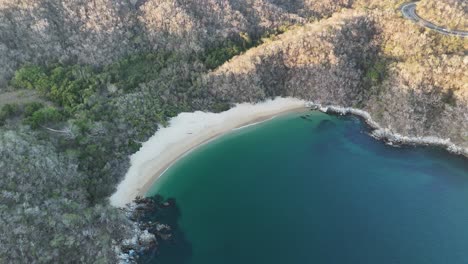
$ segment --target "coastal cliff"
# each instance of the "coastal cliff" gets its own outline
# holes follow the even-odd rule
[[[71,261],[80,262],[99,259],[103,264],[116,262],[115,248],[134,236],[134,224],[118,209],[110,206],[108,200],[128,170],[130,157],[159,129],[180,113],[197,111],[222,112],[241,102],[253,103],[280,96],[298,98],[316,103],[366,110],[379,125],[403,136],[448,138],[460,147],[468,148],[468,76],[467,39],[442,35],[416,25],[401,16],[397,8],[403,1],[344,0],[336,1],[231,0],[213,1],[126,0],[34,1],[0,0],[0,138],[0,199],[5,202],[0,205],[0,262],[13,263],[28,260],[39,263]]]

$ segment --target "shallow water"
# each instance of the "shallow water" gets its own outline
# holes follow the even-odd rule
[[[159,256],[143,256],[141,263],[177,264],[182,263],[202,264],[237,263],[274,264],[317,263],[388,264],[392,263],[425,264],[468,263],[468,163],[466,159],[451,155],[442,150],[429,147],[390,147],[368,136],[366,127],[358,118],[333,116],[317,112],[291,114],[233,132],[197,149],[179,161],[158,180],[147,195],[158,194],[176,199],[180,210],[179,226],[187,240],[185,244],[162,245]]]

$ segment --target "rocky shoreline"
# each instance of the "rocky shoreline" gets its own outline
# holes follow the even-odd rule
[[[163,221],[158,217],[154,218],[158,211],[163,212],[173,210],[178,210],[174,199],[165,199],[158,195],[148,198],[137,197],[134,201],[123,208],[127,216],[134,223],[134,236],[123,241],[115,247],[115,251],[118,257],[120,263],[136,263],[140,255],[146,254],[150,251],[158,252],[158,245],[163,241],[173,240],[175,227]],[[387,144],[394,147],[402,145],[418,145],[442,147],[451,153],[468,157],[468,149],[456,145],[449,139],[443,139],[436,137],[429,136],[423,137],[412,137],[393,132],[390,128],[384,128],[371,117],[370,113],[360,109],[330,105],[323,105],[319,103],[311,102],[306,102],[305,107],[328,114],[345,115],[353,115],[363,119],[370,129],[370,135],[378,140],[382,140]]]
[[[154,215],[161,214],[170,214],[170,210],[177,210],[174,198],[165,200],[161,196],[157,195],[156,196],[148,198],[137,197],[132,203],[128,204],[126,208],[123,208],[127,216],[133,223],[133,237],[122,241],[121,243],[115,246],[115,252],[120,263],[136,263],[141,254],[145,254],[151,251],[157,252],[160,242],[172,240],[174,236],[172,223],[169,224],[158,217],[157,221],[153,219]]]
[[[371,116],[367,111],[349,107],[345,107],[330,105],[323,106],[322,104],[311,102],[307,102],[306,107],[326,113],[332,114],[347,115],[349,114],[361,117],[372,130],[370,134],[374,138],[385,141],[389,145],[393,146],[404,145],[414,145],[435,146],[444,148],[451,153],[464,156],[468,158],[468,149],[455,144],[449,139],[444,139],[432,136],[414,137],[402,135],[394,132],[390,129],[381,127]]]

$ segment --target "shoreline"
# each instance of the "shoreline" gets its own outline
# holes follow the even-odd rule
[[[324,106],[318,103],[311,102],[307,102],[306,106],[328,114],[351,115],[357,116],[363,119],[370,128],[370,133],[368,134],[378,140],[382,140],[391,146],[405,145],[432,146],[441,147],[450,153],[463,156],[468,159],[468,149],[457,145],[449,139],[443,139],[438,137],[432,136],[414,137],[402,135],[391,131],[390,129],[381,127],[377,122],[373,120],[370,114],[366,111],[349,107],[343,107],[330,105]]]
[[[194,141],[190,146],[185,142],[174,142],[170,145],[166,145],[166,150],[174,145],[182,145],[182,150],[168,162],[160,165],[156,172],[147,171],[146,177],[143,177],[144,182],[143,186],[136,190],[136,195],[125,196],[126,203],[116,204],[111,200],[111,204],[116,207],[126,207],[127,212],[133,212],[136,207],[134,199],[137,195],[144,197],[149,190],[155,183],[167,170],[181,159],[198,148],[222,136],[237,130],[257,125],[275,118],[289,113],[314,110],[333,115],[353,115],[362,120],[368,129],[366,134],[392,147],[397,147],[403,145],[422,146],[431,146],[440,147],[452,154],[460,155],[464,158],[468,158],[468,148],[464,148],[453,143],[449,140],[431,136],[425,137],[411,137],[392,132],[390,129],[381,127],[371,116],[369,112],[355,108],[330,105],[324,106],[318,103],[302,101],[298,100],[299,105],[294,106],[294,104],[278,109],[269,109],[271,110],[256,113],[248,112],[249,116],[239,120],[231,120],[235,115],[227,118],[221,123],[226,126],[221,130],[216,130],[211,128],[206,135],[211,135],[201,141]],[[131,245],[137,245],[141,236],[148,236],[148,232],[141,231],[135,223],[135,232],[132,239],[127,239],[124,244]],[[132,166],[136,166],[136,171],[140,173],[140,169],[150,170],[159,164],[151,164],[158,156],[156,155],[153,159],[149,159],[140,164],[144,168],[139,168],[137,165],[132,162]],[[128,260],[128,255],[120,251],[116,252],[119,259]],[[124,180],[118,186],[125,186],[125,182],[130,175],[126,175]],[[145,143],[150,142],[157,133]],[[218,115],[211,113],[203,113],[205,114]],[[173,128],[179,129],[176,124]],[[241,120],[245,122],[233,122]]]
[[[144,197],[151,187],[169,168],[186,155],[200,147],[225,134],[270,120],[277,116],[293,112],[303,111],[312,109],[331,114],[346,115],[350,114],[362,118],[370,128],[369,135],[391,146],[406,145],[418,145],[442,147],[450,153],[461,155],[468,159],[468,148],[464,148],[453,143],[449,140],[431,136],[419,137],[411,137],[392,132],[390,129],[381,127],[366,111],[349,107],[343,107],[331,105],[324,106],[318,103],[304,101],[292,98],[278,98],[255,104],[241,103],[223,113],[208,113],[204,112],[182,113],[170,120],[170,126],[160,129],[147,141],[143,144],[139,151],[131,156],[131,166],[125,177],[119,184],[116,191],[110,198],[111,205],[118,207],[124,207],[132,202],[138,196]]]
[[[166,164],[159,169],[139,190],[138,196],[144,197],[158,179],[171,167],[181,159],[192,152],[201,147],[217,139],[234,131],[257,125],[262,123],[273,119],[279,116],[294,112],[305,111],[310,108],[305,107],[300,107],[270,115],[260,117],[250,121],[248,121],[236,127],[226,130],[220,131],[201,142],[197,142],[194,146],[191,146],[177,156],[173,158],[169,164]]]
[[[199,147],[229,132],[258,124],[274,118],[279,115],[300,111],[307,111],[306,101],[292,98],[278,98],[255,104],[239,104],[227,111],[220,113],[208,113],[204,112],[182,113],[170,120],[170,126],[160,129],[147,141],[143,144],[139,151],[131,156],[131,165],[124,178],[119,184],[116,191],[110,198],[111,205],[118,207],[124,207],[132,202],[138,196],[144,196],[161,175],[165,173],[170,167],[183,157]]]

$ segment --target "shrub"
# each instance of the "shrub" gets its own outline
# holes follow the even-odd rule
[[[32,89],[37,89],[41,87],[45,84],[46,78],[46,74],[43,68],[33,65],[27,65],[16,71],[11,83],[14,87],[19,89],[23,88]]]
[[[227,46],[214,48],[208,51],[205,57],[204,62],[207,68],[210,69],[214,69],[221,65],[233,57],[241,53],[244,49],[239,45],[233,44],[235,43],[230,42]]]
[[[58,122],[63,120],[63,116],[56,108],[52,107],[46,107],[40,109],[36,111],[29,117],[25,119],[25,123],[30,125],[32,128],[36,128],[47,123]]]
[[[41,103],[37,102],[32,102],[24,105],[24,115],[25,117],[29,117],[33,115],[33,113],[44,107],[45,106]]]
[[[5,121],[10,118],[21,113],[21,111],[20,107],[16,104],[5,104],[0,110],[0,125],[4,125]]]

